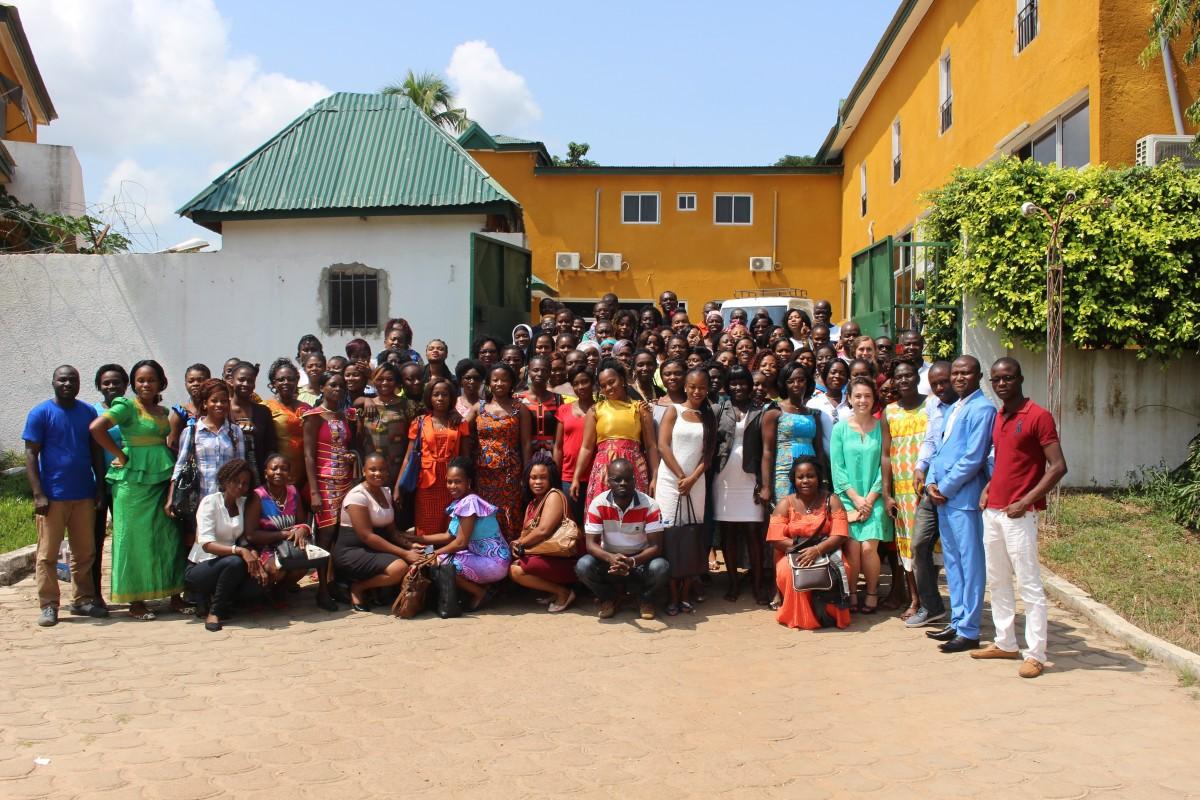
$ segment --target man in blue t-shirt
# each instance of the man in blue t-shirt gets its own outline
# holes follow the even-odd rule
[[[89,432],[89,424],[98,416],[91,406],[76,400],[80,387],[80,375],[74,367],[65,365],[54,370],[52,381],[55,398],[43,402],[30,411],[23,434],[26,452],[26,471],[33,497],[38,536],[35,574],[41,611],[37,625],[47,627],[57,624],[60,596],[56,571],[57,558],[65,533],[69,538],[71,553],[71,577],[74,591],[71,614],[107,618],[108,610],[94,602],[96,594],[91,568],[95,552],[93,514],[98,500],[96,475],[103,475],[102,457]]]

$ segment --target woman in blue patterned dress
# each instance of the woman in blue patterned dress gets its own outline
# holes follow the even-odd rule
[[[763,471],[773,470],[774,479],[771,486],[760,487],[760,498],[772,507],[780,500],[794,491],[790,478],[792,462],[801,455],[815,456],[822,465],[823,479],[828,481],[828,462],[822,444],[821,420],[819,413],[807,407],[806,403],[813,390],[813,381],[807,368],[799,362],[791,361],[779,373],[777,383],[781,399],[778,405],[764,412],[762,425],[763,439]]]

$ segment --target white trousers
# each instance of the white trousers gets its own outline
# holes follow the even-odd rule
[[[1046,659],[1047,624],[1047,603],[1040,574],[1037,537],[1037,513],[1031,510],[1019,519],[1010,519],[1003,510],[987,509],[983,512],[983,544],[985,553],[987,581],[990,594],[996,646],[1008,651],[1017,651],[1019,647],[1015,631],[1015,601],[1013,585],[1014,576],[1025,610],[1025,637],[1027,649],[1022,652],[1022,657],[1035,659],[1043,664]]]

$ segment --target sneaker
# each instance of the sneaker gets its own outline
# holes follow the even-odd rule
[[[921,608],[903,623],[909,628],[916,628],[925,626],[946,619],[946,611],[933,614],[929,613],[926,609]]]
[[[991,643],[984,648],[970,652],[970,657],[976,659],[1003,659],[1016,660],[1020,658],[1020,651],[1010,651],[1000,648],[996,643]]]
[[[598,614],[600,619],[611,619],[615,614],[617,609],[617,605],[616,601],[603,601],[600,606]]]
[[[642,620],[651,620],[655,619],[656,614],[653,603],[643,602],[640,605],[640,615]]]
[[[1044,669],[1044,664],[1031,657],[1025,659],[1019,670],[1018,674],[1023,678],[1035,678],[1041,675]]]
[[[110,616],[108,609],[103,605],[92,602],[78,604],[72,604],[70,607],[70,613],[75,616],[85,616],[95,618],[106,618]]]
[[[41,627],[50,627],[55,626],[58,622],[58,609],[54,606],[44,606],[41,610],[37,625]]]

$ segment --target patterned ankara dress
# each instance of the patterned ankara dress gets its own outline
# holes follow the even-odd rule
[[[352,486],[354,475],[353,463],[349,456],[349,446],[352,436],[351,424],[355,421],[355,409],[349,409],[342,415],[330,420],[324,416],[328,411],[321,406],[306,413],[305,418],[314,415],[321,416],[321,425],[317,432],[315,460],[316,464],[317,487],[322,503],[321,509],[314,511],[317,528],[329,528],[337,525],[343,499]]]
[[[928,417],[923,404],[910,411],[903,409],[897,402],[886,406],[885,413],[891,436],[890,454],[893,490],[893,496],[898,506],[898,512],[895,522],[895,531],[897,551],[905,569],[911,572],[913,565],[911,542],[919,498],[915,490],[915,475],[919,449],[926,435],[928,424]]]
[[[496,507],[495,516],[505,540],[510,541],[517,537],[521,531],[522,471],[523,467],[520,439],[520,414],[493,416],[480,401],[474,426],[477,439],[476,467],[479,496]]]

